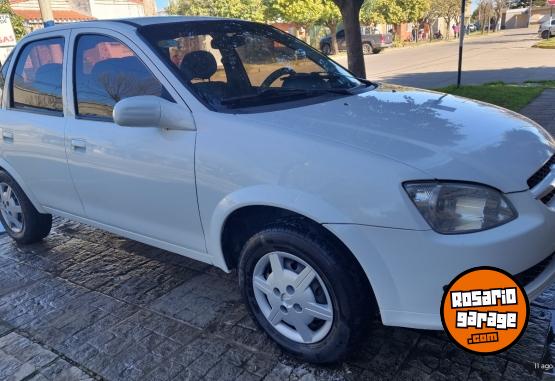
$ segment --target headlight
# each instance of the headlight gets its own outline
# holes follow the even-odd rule
[[[452,182],[422,182],[416,183],[410,182],[404,184],[404,187],[417,208],[429,224],[436,232],[444,234],[456,234],[480,231],[488,229],[507,223],[516,218],[517,214],[513,207],[503,194],[496,190],[487,186]]]

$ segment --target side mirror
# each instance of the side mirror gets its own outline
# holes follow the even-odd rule
[[[120,126],[129,127],[156,127],[171,130],[197,130],[190,109],[156,96],[136,96],[124,99],[116,103],[113,110],[113,116],[114,122]]]

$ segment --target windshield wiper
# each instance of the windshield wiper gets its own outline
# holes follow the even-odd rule
[[[309,89],[268,88],[268,89],[251,94],[233,97],[223,98],[220,103],[223,105],[235,107],[243,103],[247,103],[255,101],[270,101],[286,97],[312,96],[316,96],[329,93],[344,95],[354,95],[349,89],[333,88]]]

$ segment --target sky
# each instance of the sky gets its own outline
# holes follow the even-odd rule
[[[157,8],[159,10],[161,10],[167,7],[168,5],[168,0],[156,0]]]

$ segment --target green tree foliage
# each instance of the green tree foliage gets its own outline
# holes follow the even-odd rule
[[[382,4],[385,0],[367,0],[363,3],[360,14],[360,19],[363,24],[368,25],[375,25],[383,23],[386,23],[386,18],[382,12],[381,8]]]
[[[24,24],[24,20],[21,16],[16,15],[12,9],[8,0],[0,0],[0,14],[9,14],[13,28],[17,39],[19,39],[24,36],[27,32]]]
[[[324,3],[320,0],[274,0],[266,2],[268,9],[268,13],[276,18],[295,23],[303,27],[307,28],[321,20],[322,14],[324,10]]]
[[[238,18],[255,21],[264,21],[266,16],[265,11],[264,0],[179,0],[172,3],[168,10],[169,14],[189,15],[210,16],[234,18]]]
[[[338,7],[332,0],[322,0],[322,11],[321,16],[318,22],[324,25],[330,29],[332,43],[331,50],[332,48],[332,53],[336,53],[338,51],[337,38],[336,40],[337,26],[342,21],[342,17]]]

